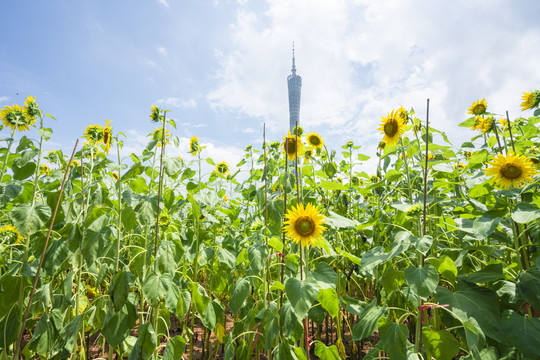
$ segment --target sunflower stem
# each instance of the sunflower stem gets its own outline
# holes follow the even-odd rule
[[[14,139],[15,129],[13,129],[9,140],[8,145],[4,159],[4,162],[0,176],[0,183],[3,183],[3,176],[4,176],[7,165],[11,147],[14,141]],[[39,163],[38,165],[38,171],[39,169]]]
[[[510,134],[510,139],[512,147],[514,154],[516,154],[516,152],[513,138],[512,134],[511,125],[510,123],[508,111],[506,111],[506,114],[508,126],[509,136]]]
[[[162,120],[162,136],[161,145],[160,164],[158,182],[158,190],[157,207],[156,226],[156,230],[154,250],[154,258],[155,260],[157,256],[157,252],[159,235],[159,227],[160,207],[160,203],[162,191],[163,181],[163,161],[165,145],[166,141],[165,140],[166,113],[164,110]],[[154,259],[154,272],[156,270],[155,268],[157,263]]]

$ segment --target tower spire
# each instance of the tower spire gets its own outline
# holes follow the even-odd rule
[[[296,75],[295,59],[294,42],[292,44],[292,75]]]
[[[300,104],[301,94],[302,78],[298,75],[296,73],[295,58],[294,43],[293,41],[292,71],[291,69],[292,74],[287,77],[288,89],[289,104],[290,126],[291,133],[293,133],[294,129],[296,125],[300,126]]]

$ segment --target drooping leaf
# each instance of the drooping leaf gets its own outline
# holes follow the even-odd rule
[[[440,360],[451,360],[459,353],[460,347],[459,343],[453,335],[448,330],[435,330],[430,327],[425,327],[422,331],[422,342],[434,358]]]
[[[231,300],[229,304],[230,309],[235,315],[239,311],[249,294],[251,286],[248,280],[244,278],[239,278],[233,287],[231,291]]]
[[[363,311],[358,320],[357,324],[354,326],[353,331],[352,340],[357,341],[362,340],[370,336],[374,333],[377,328],[377,323],[379,319],[388,316],[389,311],[386,305],[379,307],[375,298]]]
[[[318,286],[308,279],[303,281],[293,278],[289,278],[285,284],[285,291],[295,313],[299,319],[304,319],[306,316],[311,306],[318,296]]]
[[[391,359],[396,360],[407,360],[407,350],[408,340],[407,340],[409,333],[407,326],[404,324],[398,324],[389,320],[385,317],[381,317],[378,322],[379,333],[384,350],[387,352]]]
[[[431,295],[438,285],[439,279],[437,271],[432,265],[426,264],[423,268],[418,268],[413,266],[409,266],[405,271],[405,278],[411,289],[413,291],[419,296],[424,299],[426,299]]]

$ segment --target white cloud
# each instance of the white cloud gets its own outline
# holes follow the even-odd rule
[[[235,112],[264,120],[271,131],[281,133],[288,125],[288,107],[286,77],[290,73],[291,41],[295,41],[297,70],[303,79],[301,114],[302,125],[307,131],[314,129],[337,141],[331,147],[336,148],[351,138],[371,147],[382,138],[377,130],[381,116],[402,105],[414,108],[418,118],[425,120],[426,99],[430,97],[431,125],[450,134],[450,140],[459,145],[457,138],[471,135],[467,131],[456,126],[467,117],[466,111],[472,102],[485,97],[488,102],[488,110],[502,114],[507,108],[513,118],[520,115],[519,106],[521,93],[538,87],[540,72],[536,72],[540,51],[530,45],[540,43],[540,28],[531,16],[524,19],[520,8],[509,2],[474,2],[458,1],[451,4],[416,0],[375,2],[366,0],[348,1],[301,0],[293,2],[286,0],[268,0],[265,13],[251,11],[249,4],[240,5],[229,33],[231,48],[214,50],[220,66],[214,74],[218,84],[206,97],[215,109]]]
[[[168,8],[170,7],[168,2],[166,1],[168,0],[158,0],[159,3],[165,7]]]
[[[168,52],[166,48],[162,46],[159,46],[157,49],[157,51],[162,57],[167,58]]]
[[[156,103],[161,106],[168,106],[180,108],[192,108],[196,106],[197,106],[197,104],[196,100],[192,98],[186,99],[179,98],[173,97],[169,97],[165,98],[157,99]]]
[[[0,96],[0,103],[7,102],[10,100],[10,97],[6,96]]]

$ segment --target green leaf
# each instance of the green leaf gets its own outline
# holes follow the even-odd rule
[[[389,293],[399,288],[405,281],[404,272],[399,270],[394,269],[391,265],[385,270],[381,279],[381,283],[385,292]]]
[[[383,263],[388,259],[388,255],[382,246],[377,246],[365,252],[361,259],[361,267],[360,271],[362,272],[371,270]]]
[[[20,234],[24,236],[31,235],[40,230],[51,217],[51,209],[45,204],[38,204],[33,207],[29,204],[21,204],[14,207],[9,214],[9,215]]]
[[[428,298],[433,292],[437,287],[439,280],[438,274],[436,269],[430,264],[426,264],[423,268],[417,268],[413,266],[409,266],[405,271],[405,278],[411,289],[415,293],[424,300]]]
[[[115,274],[108,291],[108,293],[111,297],[112,302],[116,311],[119,312],[124,305],[128,297],[129,291],[132,285],[136,279],[135,275],[128,271],[122,270]]]
[[[179,172],[182,167],[182,160],[178,157],[172,157],[164,156],[163,159],[163,168],[165,172],[168,176],[172,177]]]
[[[389,311],[386,305],[379,307],[375,298],[363,311],[359,318],[357,323],[354,327],[352,333],[352,341],[359,341],[364,339],[370,336],[374,333],[377,328],[378,319],[388,316]]]
[[[540,311],[540,269],[531,267],[526,272],[522,272],[518,275],[517,286],[522,296],[532,307],[538,311]]]
[[[469,318],[468,320],[462,322],[464,328],[466,340],[467,340],[467,345],[470,349],[475,346],[482,348],[485,344],[485,336],[477,321],[473,318]]]
[[[473,231],[475,235],[478,239],[485,239],[491,235],[496,229],[501,219],[501,218],[489,212],[475,219],[473,223]]]
[[[443,255],[438,258],[432,258],[428,260],[430,264],[432,264],[442,276],[446,279],[451,281],[455,281],[458,271],[456,266],[453,260],[449,256]]]
[[[381,317],[377,323],[378,325],[380,338],[384,349],[392,360],[407,360],[407,349],[409,332],[405,324],[398,324],[389,320],[385,317]]]
[[[135,326],[137,319],[137,307],[129,301],[117,313],[112,306],[110,307],[103,322],[102,334],[108,342],[110,346],[116,347],[122,343],[130,333],[131,329]]]
[[[316,299],[319,291],[317,286],[307,279],[302,281],[294,278],[289,278],[285,284],[285,291],[295,313],[299,319],[304,319],[313,303]]]
[[[496,263],[494,264],[489,264],[478,272],[467,274],[459,274],[457,277],[462,280],[472,283],[484,283],[504,279],[503,268],[503,263]]]
[[[167,342],[163,355],[163,360],[174,360],[182,358],[185,351],[186,341],[182,336],[178,335],[170,339]]]
[[[231,299],[229,305],[230,310],[235,314],[240,310],[249,294],[251,286],[248,280],[244,278],[240,277],[237,281],[233,287],[231,291]]]
[[[317,281],[319,287],[324,289],[331,288],[335,289],[337,284],[338,277],[333,268],[329,265],[323,262],[318,262],[315,269],[310,275]]]
[[[279,238],[274,236],[268,239],[268,245],[275,249],[275,250],[279,252],[283,252],[283,243]]]
[[[516,347],[521,351],[529,355],[538,356],[540,347],[540,318],[529,318],[523,317],[514,311],[512,310],[507,310],[502,314],[501,329],[501,339],[504,339],[508,343]]]
[[[335,181],[331,181],[321,180],[319,184],[323,189],[332,190],[347,190],[348,188],[347,186],[339,182]]]
[[[3,329],[0,332],[0,346],[4,347],[5,344],[10,344],[14,342],[17,338],[19,332],[21,328],[21,320],[19,315],[18,305],[16,304],[11,307],[9,312],[2,318],[0,318],[0,329]]]
[[[432,166],[433,170],[446,173],[452,173],[457,169],[454,169],[454,167],[448,163],[439,163]]]
[[[334,212],[330,210],[329,212],[329,216],[326,217],[326,221],[325,225],[327,225],[333,228],[346,228],[355,229],[358,224],[358,222],[354,220],[349,219],[337,214]]]
[[[339,299],[336,290],[332,288],[325,289],[321,288],[318,295],[317,299],[320,303],[324,309],[326,309],[332,318],[336,317],[339,312]]]
[[[470,118],[457,125],[460,127],[465,127],[470,128],[474,125],[475,121],[475,116],[474,116]]]
[[[426,256],[429,251],[430,250],[433,243],[433,238],[429,235],[424,235],[424,236],[420,238],[413,236],[411,236],[411,242],[419,252],[425,256]]]
[[[453,335],[449,331],[445,330],[437,331],[429,327],[425,327],[422,331],[422,342],[427,349],[436,360],[451,360],[459,353],[460,347],[459,343]]]
[[[532,205],[525,203],[520,203],[512,210],[511,215],[512,219],[518,223],[524,224],[535,220],[540,218],[540,210]]]
[[[40,134],[46,142],[48,140],[52,137],[52,135],[53,132],[51,128],[40,128],[38,129],[37,130],[38,134]]]
[[[143,293],[148,302],[152,306],[157,306],[161,300],[165,300],[165,296],[168,290],[172,283],[172,279],[171,275],[167,273],[161,274],[149,273],[144,282],[142,287]]]
[[[85,260],[89,266],[93,265],[93,264],[98,257],[104,255],[108,249],[112,246],[111,238],[112,234],[111,227],[105,226],[97,231],[93,231],[87,228],[84,232],[84,238],[82,244],[82,253]]]
[[[156,349],[157,345],[157,338],[154,330],[150,321],[139,326],[138,333],[138,338],[136,343],[129,357],[129,360],[140,360],[153,359],[154,350]]]
[[[60,352],[64,354],[72,354],[77,344],[78,335],[82,328],[84,320],[84,314],[82,314],[77,316],[66,326],[60,331],[59,336],[53,346],[52,354],[56,354]]]
[[[315,355],[319,357],[320,359],[329,360],[341,360],[338,350],[335,344],[328,347],[323,343],[319,341],[318,340],[315,346]]]
[[[465,282],[460,281],[458,285],[458,291],[454,292],[442,286],[437,287],[435,294],[435,298],[439,304],[449,304],[449,309],[456,318],[462,322],[467,320],[471,317],[477,321],[484,334],[496,340],[499,340],[500,318],[498,296],[489,289]]]

